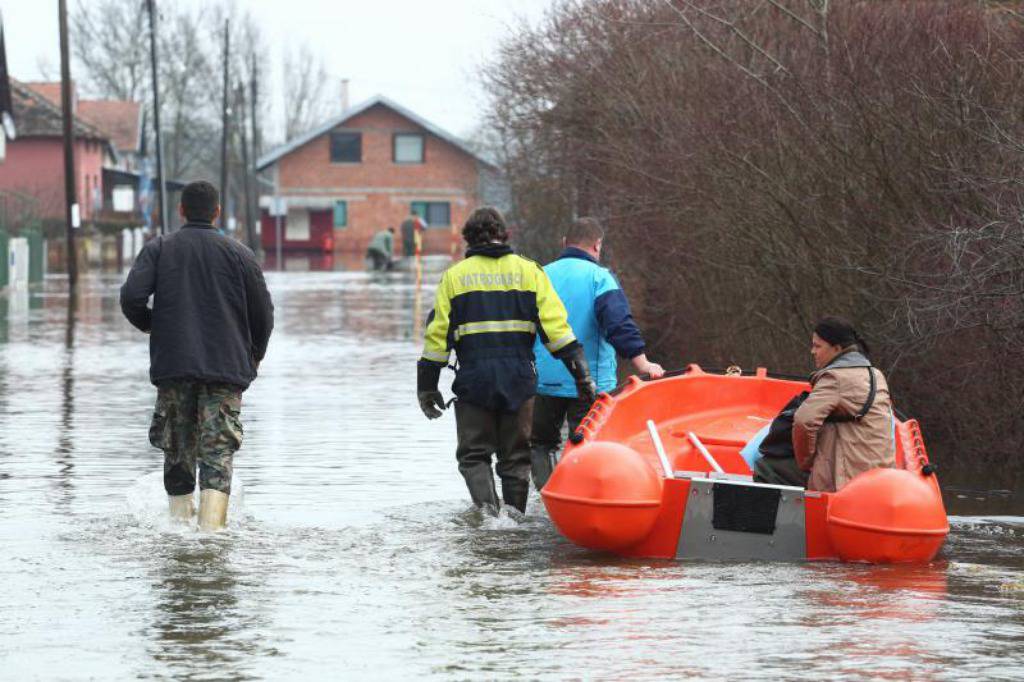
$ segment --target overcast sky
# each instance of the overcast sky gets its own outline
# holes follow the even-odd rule
[[[236,0],[239,8],[248,8],[262,25],[274,49],[275,69],[280,62],[280,47],[304,42],[323,57],[333,81],[324,85],[336,94],[341,78],[350,78],[350,100],[353,105],[378,93],[384,94],[456,135],[466,135],[477,125],[484,101],[477,77],[479,66],[486,61],[508,27],[523,19],[536,24],[553,0],[372,0],[359,2],[336,0]],[[40,79],[39,63],[43,62],[59,74],[58,0],[1,0],[9,67],[12,77],[24,80]],[[181,0],[194,6],[204,0]],[[69,6],[76,6],[80,0],[69,0]]]

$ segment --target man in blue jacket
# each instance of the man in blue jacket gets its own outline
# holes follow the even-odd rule
[[[663,367],[646,359],[644,340],[632,317],[629,304],[618,282],[609,270],[598,263],[604,236],[603,228],[595,218],[580,218],[569,229],[563,240],[564,249],[558,258],[543,268],[567,310],[570,326],[584,349],[586,358],[599,392],[611,391],[617,383],[617,355],[628,359],[635,370],[656,379],[664,375]],[[591,403],[577,398],[576,383],[562,364],[537,343],[535,349],[538,383],[531,435],[531,466],[534,483],[538,490],[545,484],[553,469],[561,443],[561,427],[567,419],[571,434],[589,410]]]

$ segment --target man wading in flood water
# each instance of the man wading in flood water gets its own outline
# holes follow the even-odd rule
[[[441,416],[444,403],[438,388],[439,375],[454,348],[459,364],[453,388],[456,395],[457,461],[474,503],[495,513],[499,507],[491,466],[492,453],[497,455],[496,471],[502,483],[503,502],[525,513],[529,488],[530,456],[528,444],[537,379],[533,361],[533,345],[537,334],[546,348],[567,366],[581,398],[592,403],[596,391],[581,347],[568,324],[566,310],[540,265],[513,253],[503,218],[495,208],[479,208],[467,219],[462,234],[468,245],[465,259],[445,271],[436,293],[435,306],[428,319],[423,354],[418,364],[417,394],[422,411],[430,420]]]
[[[124,316],[139,330],[150,334],[150,378],[159,390],[149,435],[151,444],[165,452],[164,479],[172,518],[188,521],[194,514],[193,499],[198,464],[200,493],[199,528],[208,531],[225,525],[231,483],[233,455],[241,445],[243,431],[240,419],[241,395],[255,377],[273,329],[273,306],[260,268],[251,250],[233,239],[220,235],[213,225],[221,211],[217,189],[202,180],[185,186],[178,211],[187,223],[175,233],[152,240],[141,250],[121,290],[120,301]],[[152,310],[147,305],[150,295],[154,295]]]
[[[634,323],[628,302],[618,282],[611,272],[599,264],[605,232],[596,219],[583,216],[570,226],[563,240],[563,251],[555,261],[545,266],[544,270],[567,309],[570,323],[582,346],[599,391],[611,391],[617,383],[617,354],[628,359],[635,370],[656,380],[664,375],[663,367],[646,359],[644,338]],[[535,486],[540,491],[552,474],[561,446],[561,426],[567,421],[570,434],[574,432],[591,407],[592,401],[579,400],[572,380],[557,361],[538,344],[534,349],[538,374],[538,394],[534,408],[531,442],[531,461]]]

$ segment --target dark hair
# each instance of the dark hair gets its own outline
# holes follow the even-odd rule
[[[869,347],[853,326],[851,322],[845,318],[837,316],[825,316],[815,324],[814,331],[819,337],[830,344],[845,348],[856,344],[864,354],[869,354]]]
[[[208,223],[213,221],[219,202],[219,195],[217,190],[211,183],[204,181],[198,181],[187,184],[181,194],[180,202],[186,219],[190,221]]]
[[[475,210],[466,221],[462,230],[462,234],[468,245],[473,246],[485,244],[492,241],[506,242],[508,238],[508,233],[504,218],[496,208],[490,207],[480,207]]]
[[[582,217],[575,221],[569,228],[565,236],[566,245],[573,245],[592,244],[599,240],[604,238],[605,233],[597,219],[590,217]]]

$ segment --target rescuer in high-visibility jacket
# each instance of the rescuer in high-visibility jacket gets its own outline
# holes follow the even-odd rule
[[[428,317],[423,354],[418,363],[417,395],[422,410],[429,419],[440,417],[445,404],[438,388],[440,370],[446,366],[453,349],[459,365],[453,385],[458,442],[456,457],[474,504],[495,511],[500,507],[491,468],[491,454],[497,455],[496,470],[502,483],[502,501],[524,513],[529,489],[530,463],[529,439],[537,380],[533,350],[535,337],[568,368],[581,399],[593,401],[596,390],[582,349],[568,323],[565,308],[540,265],[515,254],[507,244],[508,235],[504,220],[496,208],[475,209],[461,231],[468,246],[465,259],[446,270],[437,289],[434,309]]]

